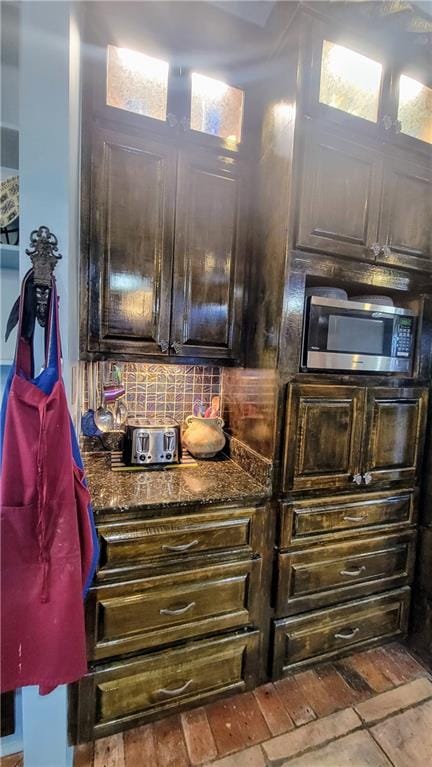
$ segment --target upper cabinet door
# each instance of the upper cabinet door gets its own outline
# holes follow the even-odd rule
[[[374,482],[403,480],[414,481],[418,471],[423,448],[426,421],[427,401],[427,390],[419,388],[379,388],[368,389],[363,464],[365,475],[365,482],[373,487]]]
[[[168,145],[107,130],[97,130],[94,136],[92,182],[90,205],[91,227],[89,262],[89,351],[102,351],[142,355],[167,353],[169,338],[176,164],[176,151]]]
[[[364,414],[365,389],[361,387],[325,385],[295,385],[289,387],[289,400],[286,432],[283,488],[285,492],[292,490],[311,490],[325,488],[352,488],[361,482],[361,444]]]
[[[343,256],[374,260],[374,246],[377,236],[382,170],[381,156],[371,149],[333,135],[322,130],[315,132],[309,129],[305,138],[304,165],[302,176],[297,243],[298,246]]]
[[[243,284],[243,266],[241,254],[239,225],[240,215],[240,189],[242,184],[239,164],[235,159],[202,152],[180,152],[178,173],[172,319],[171,336],[171,350],[180,356],[216,358],[237,358],[239,354]]]
[[[384,190],[378,239],[382,247],[378,261],[391,265],[414,268],[428,271],[432,269],[432,171],[426,166],[418,165],[405,159],[385,160]]]

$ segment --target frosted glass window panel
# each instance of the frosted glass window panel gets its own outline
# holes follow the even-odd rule
[[[319,98],[320,102],[351,114],[373,122],[377,122],[382,73],[382,64],[343,46],[324,40],[323,44]]]
[[[109,45],[107,49],[107,105],[160,120],[166,120],[169,66],[168,62],[132,50]]]
[[[234,144],[240,143],[241,139],[244,94],[242,90],[229,85],[221,81],[196,73],[192,73],[191,118],[191,129],[220,137]]]
[[[401,75],[399,85],[399,95],[398,118],[401,123],[401,131],[406,134],[426,142],[432,143],[432,88],[426,86],[416,80],[405,75]]]

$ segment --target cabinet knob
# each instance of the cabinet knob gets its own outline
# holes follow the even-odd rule
[[[182,345],[180,342],[174,341],[171,345],[171,349],[173,350],[175,354],[180,354],[182,350]]]
[[[384,115],[380,122],[380,126],[385,130],[387,131],[391,129],[393,125],[393,119],[390,115],[386,114],[388,115]]]
[[[167,119],[168,125],[172,128],[176,127],[177,126],[179,121],[175,114],[171,113],[168,113],[167,115]]]
[[[169,348],[169,344],[168,340],[162,339],[159,343],[160,348],[163,354],[167,352]]]
[[[352,479],[353,483],[358,484],[356,485],[361,485],[362,481],[362,475],[360,474],[355,474]]]
[[[377,241],[370,246],[370,249],[374,256],[377,257],[380,253],[382,249],[382,247]]]
[[[367,485],[368,485],[372,482],[373,478],[373,476],[370,472],[366,472],[363,476],[364,483]]]

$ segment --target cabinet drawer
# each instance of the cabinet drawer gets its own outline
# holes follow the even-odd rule
[[[104,524],[98,526],[101,550],[99,571],[98,575],[99,579],[140,569],[151,568],[160,563],[178,563],[197,555],[238,551],[250,556],[260,551],[262,536],[263,508],[242,508],[236,507],[215,511],[182,515]]]
[[[255,559],[244,562],[230,563],[126,582],[118,584],[97,586],[91,589],[86,606],[88,649],[90,659],[101,659],[170,643],[187,638],[198,638],[210,633],[226,631],[256,623],[261,571],[261,559]]]
[[[318,546],[301,551],[279,554],[277,614],[281,617],[307,610],[315,609],[372,593],[402,586],[412,582],[414,570],[416,530],[409,530],[403,533],[338,543],[324,547]]]
[[[324,536],[330,533],[335,537],[345,535],[349,530],[370,527],[410,525],[414,523],[416,518],[416,497],[413,490],[404,490],[390,495],[386,492],[366,494],[361,497],[357,495],[328,496],[324,498],[294,501],[281,504],[281,523],[280,546],[284,549],[295,543],[307,540],[312,536]]]
[[[255,670],[258,664],[259,631],[253,631],[200,642],[191,643],[183,647],[145,655],[126,661],[103,665],[86,675],[73,689],[70,710],[70,726],[73,739],[78,743],[136,726],[147,720],[178,710],[183,706],[203,703],[221,693],[241,691],[253,687],[255,682]]]
[[[313,661],[317,662],[341,654],[346,650],[355,646],[373,644],[387,638],[394,637],[405,632],[407,628],[410,593],[410,587],[385,593],[385,594],[351,602],[345,605],[324,610],[315,611],[304,616],[275,621],[273,668],[273,677],[277,678],[290,671]]]

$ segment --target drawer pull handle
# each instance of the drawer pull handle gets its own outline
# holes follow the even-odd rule
[[[166,551],[175,552],[183,552],[188,550],[194,546],[198,544],[198,538],[188,543],[184,544],[173,545],[163,544],[161,548]]]
[[[360,575],[360,574],[366,570],[366,565],[359,566],[361,567],[348,570],[341,570],[339,575],[355,577]]]
[[[173,616],[183,614],[194,607],[195,607],[196,603],[192,602],[182,607],[176,608],[160,608],[160,614],[163,615]]]
[[[367,514],[363,514],[356,516],[352,516],[348,515],[343,517],[343,520],[349,522],[359,522],[367,518]]]
[[[156,695],[161,696],[170,697],[174,697],[181,694],[187,690],[192,683],[194,679],[190,679],[181,686],[181,687],[173,689],[167,689],[161,688],[156,691]]]
[[[354,638],[359,631],[359,627],[357,627],[345,633],[343,631],[338,633],[334,633],[334,638],[348,640]]]

